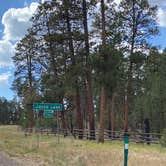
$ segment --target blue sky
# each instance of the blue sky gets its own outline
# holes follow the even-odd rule
[[[12,81],[13,79],[13,75],[14,67],[12,63],[11,58],[14,54],[14,47],[16,42],[18,41],[25,35],[27,28],[31,26],[31,24],[29,20],[35,11],[37,7],[38,3],[36,3],[40,0],[0,0],[0,96],[4,96],[8,99],[12,99],[13,98],[15,94],[10,90]],[[149,0],[150,4],[154,5],[158,5],[158,22],[160,31],[160,35],[157,36],[151,40],[151,44],[159,46],[162,49],[166,47],[166,0]],[[122,0],[114,0],[118,3]]]
[[[11,99],[15,96],[15,95],[10,88],[11,88],[11,84],[13,80],[14,67],[12,63],[11,58],[14,54],[14,47],[15,43],[23,37],[26,32],[26,30],[31,24],[29,21],[37,6],[37,2],[40,0],[0,0],[0,96],[3,96],[10,100]]]

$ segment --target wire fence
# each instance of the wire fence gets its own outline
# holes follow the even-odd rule
[[[87,139],[98,140],[99,132],[98,130],[92,131],[90,131],[87,129],[82,130],[78,129],[69,130],[65,129],[60,129],[54,128],[56,129],[46,128],[39,128],[34,129],[26,128],[24,131],[25,135],[28,135],[32,133],[32,131],[37,134],[38,133],[42,135],[60,135],[65,137],[69,136],[73,136],[75,139],[79,139],[79,138],[83,139]],[[157,144],[159,144],[160,143],[160,139],[162,135],[163,134],[154,133],[132,132],[128,132],[127,135],[129,136],[130,142],[137,143]],[[104,130],[104,140],[108,140],[112,141],[115,140],[119,141],[123,141],[123,140],[125,133],[122,131],[118,131]],[[94,134],[91,134],[92,133]]]
[[[161,134],[153,133],[148,133],[130,132],[128,133],[129,141],[129,146],[124,144],[124,131],[114,131],[104,130],[104,139],[107,144],[96,144],[98,142],[99,130],[92,131],[75,129],[71,130],[43,128],[39,128],[37,129],[25,129],[24,132],[25,136],[31,135],[33,130],[33,134],[38,135],[41,137],[46,137],[57,138],[51,141],[46,139],[38,139],[40,146],[44,146],[55,143],[60,145],[55,148],[64,148],[62,153],[61,149],[57,152],[64,156],[66,164],[65,166],[75,165],[86,166],[142,166],[166,166],[166,153],[161,153],[156,149],[161,145],[157,145],[160,143]],[[67,161],[68,155],[65,156],[65,151],[67,151],[69,144],[72,146],[72,150],[70,149],[72,156],[69,155],[72,159]],[[92,136],[94,136],[92,141],[98,148],[93,151],[88,142],[92,142],[90,141],[83,141],[92,139]],[[124,164],[125,156],[125,149],[126,147],[128,152],[127,161],[127,165]],[[71,141],[66,143],[67,138],[70,138]],[[79,141],[81,137],[82,141]],[[85,142],[87,143],[85,147]],[[110,146],[108,144],[111,143]],[[77,141],[78,139],[79,143]],[[129,147],[129,152],[128,150]],[[73,164],[72,162],[73,159]]]

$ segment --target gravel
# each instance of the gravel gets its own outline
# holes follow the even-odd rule
[[[11,159],[2,153],[0,151],[0,166],[24,166],[20,164],[13,159]]]

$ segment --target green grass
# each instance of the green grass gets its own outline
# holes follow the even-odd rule
[[[40,136],[40,140],[39,149],[36,148],[37,143],[37,139],[36,135],[33,135],[25,137],[23,132],[19,131],[17,126],[0,126],[0,149],[8,154],[9,156],[21,161],[26,165],[35,166],[111,166],[118,166],[123,165],[123,142],[117,141],[107,141],[103,144],[99,144],[95,141],[91,141],[83,140],[85,141],[77,140],[71,137],[60,138],[60,142],[58,145],[58,139],[54,136]],[[129,144],[129,166],[164,166],[166,165],[166,149],[160,147],[160,145],[149,145],[151,146],[140,144]]]

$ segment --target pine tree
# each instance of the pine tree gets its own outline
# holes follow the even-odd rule
[[[92,74],[91,76],[92,71],[92,67],[90,65],[88,60],[90,55],[89,37],[88,22],[88,12],[89,6],[87,6],[87,4],[86,0],[84,0],[82,1],[83,11],[83,21],[85,40],[85,47],[86,63],[86,78],[87,86],[86,84],[87,92],[87,104],[89,125],[90,137],[90,139],[95,139],[95,130],[94,113],[93,96],[92,81]]]
[[[147,48],[147,40],[150,36],[154,35],[158,32],[156,24],[156,7],[151,7],[148,2],[147,0],[123,0],[120,4],[121,16],[123,24],[123,28],[124,36],[124,41],[127,45],[127,49],[126,54],[127,54],[129,59],[128,74],[128,79],[126,87],[126,91],[125,112],[125,120],[124,129],[126,133],[128,130],[128,113],[130,112],[131,108],[131,96],[133,91],[132,89],[133,69],[134,61],[133,63],[134,56],[139,49],[143,51]]]
[[[57,1],[47,2],[43,4],[39,7],[40,9],[36,16],[34,16],[34,22],[37,28],[36,30],[38,35],[41,35],[42,40],[44,41],[41,45],[42,49],[41,50],[43,58],[42,64],[44,64],[46,68],[47,74],[43,74],[42,81],[43,87],[49,87],[52,91],[54,99],[58,96],[60,97],[59,100],[61,103],[64,97],[66,101],[70,101],[66,98],[65,92],[67,94],[67,90],[72,90],[72,94],[76,107],[77,113],[78,127],[82,133],[83,128],[83,122],[81,106],[80,90],[82,82],[82,73],[81,69],[83,61],[81,61],[82,55],[81,50],[82,52],[82,44],[84,40],[82,30],[83,25],[82,16],[82,10],[81,5],[79,1],[65,1],[65,0],[61,3]],[[44,25],[45,32],[40,29],[40,25]],[[47,92],[47,100],[52,92]],[[68,59],[71,59],[69,63],[72,63],[68,65]],[[80,138],[83,138],[81,133]],[[40,22],[37,21],[40,20]]]
[[[96,55],[94,57],[94,66],[97,74],[99,85],[100,83],[100,119],[99,142],[104,142],[104,126],[105,120],[104,115],[107,113],[103,111],[106,109],[106,104],[109,112],[109,130],[111,127],[110,128],[111,121],[110,106],[111,99],[116,88],[117,81],[118,79],[114,77],[115,73],[119,74],[118,73],[117,71],[120,60],[120,51],[117,50],[118,45],[119,45],[121,40],[120,31],[120,22],[116,9],[115,11],[116,4],[111,1],[109,2],[101,1],[100,3],[100,7],[101,11],[100,12],[96,12],[95,16],[95,20],[93,22],[93,33],[94,37],[98,39],[96,45],[100,45],[98,46]]]
[[[30,33],[24,37],[17,45],[16,48],[16,52],[15,56],[12,57],[14,63],[16,67],[15,75],[15,79],[13,83],[13,88],[17,93],[21,98],[22,96],[25,106],[26,110],[27,109],[29,117],[29,123],[28,127],[31,128],[33,127],[34,123],[34,117],[32,108],[32,104],[34,100],[37,88],[37,78],[39,78],[40,73],[37,73],[39,65],[38,67],[36,64],[35,56],[36,52],[36,47],[35,42],[36,44],[36,40],[33,36],[33,34],[32,32],[28,32]]]

